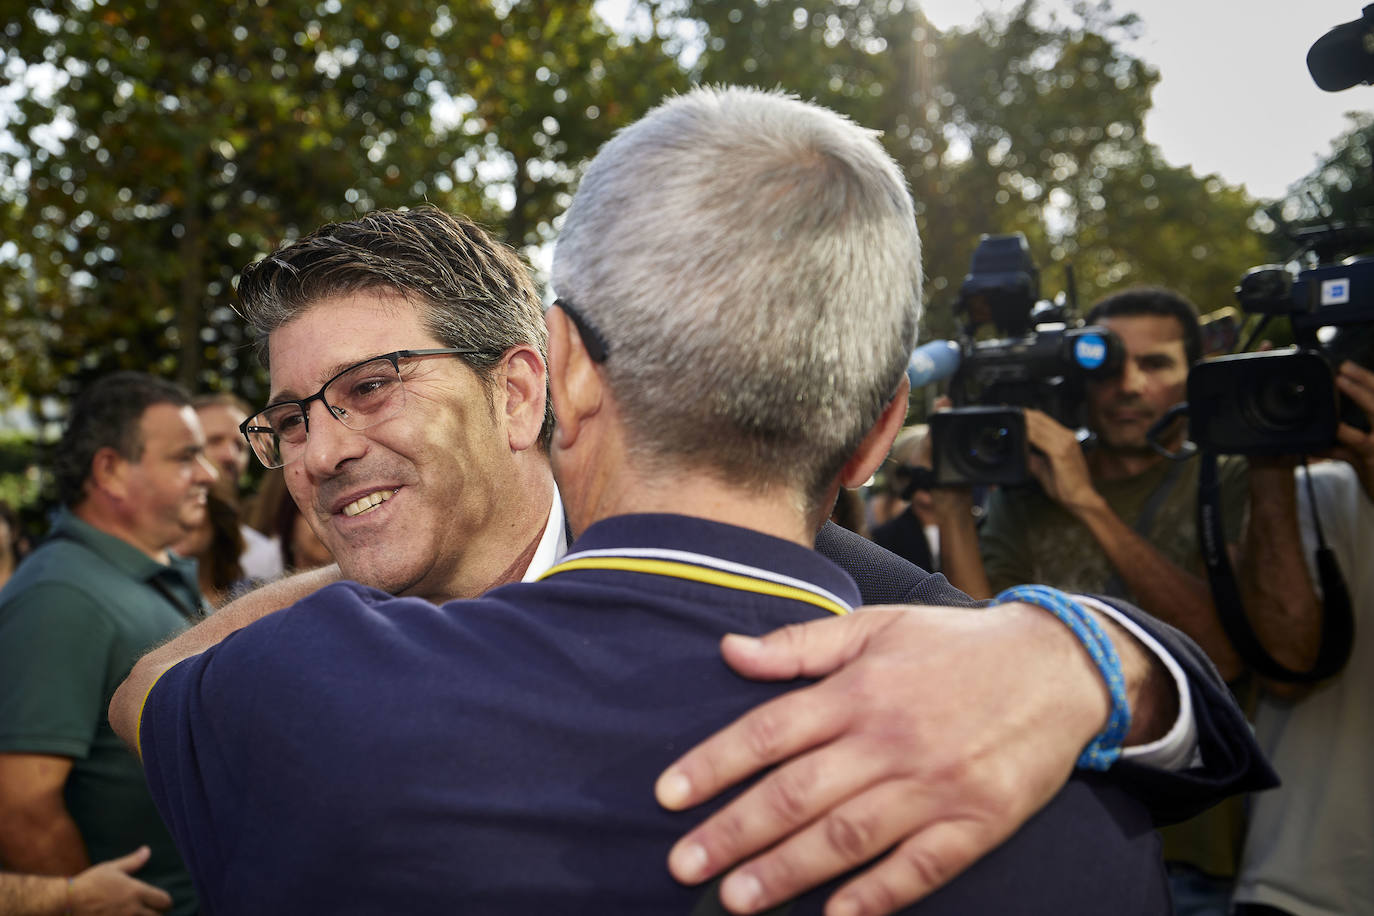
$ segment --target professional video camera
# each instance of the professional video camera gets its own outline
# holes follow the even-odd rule
[[[1094,378],[1108,378],[1120,371],[1124,351],[1118,338],[1105,328],[1075,326],[1063,297],[1057,304],[1039,299],[1039,272],[1033,263],[1025,236],[1020,234],[981,237],[954,309],[966,319],[960,344],[943,341],[925,345],[913,355],[913,365],[919,365],[918,357],[934,355],[953,375],[949,391],[956,409],[931,416],[934,482],[938,487],[989,484],[1012,485],[1029,481],[1027,441],[1023,408],[1038,408],[1070,428],[1080,426],[1085,382]],[[975,341],[977,330],[990,323],[995,329],[998,339]],[[940,369],[930,377],[913,378],[913,387],[949,373]]]
[[[1345,256],[1368,250],[1374,239],[1369,227],[1331,225],[1289,232],[1306,267],[1297,272],[1271,264],[1248,271],[1236,291],[1242,310],[1265,316],[1250,337],[1252,344],[1274,316],[1289,316],[1297,345],[1289,350],[1229,355],[1192,366],[1188,379],[1188,402],[1169,414],[1188,411],[1191,443],[1172,457],[1181,458],[1200,453],[1198,476],[1198,538],[1220,625],[1245,666],[1265,678],[1292,683],[1317,683],[1338,673],[1349,659],[1354,642],[1354,619],[1348,590],[1333,551],[1322,539],[1315,498],[1310,506],[1318,542],[1314,555],[1325,610],[1316,661],[1306,670],[1292,670],[1274,658],[1256,636],[1245,613],[1243,596],[1232,569],[1221,516],[1221,489],[1217,469],[1218,453],[1255,455],[1309,453],[1332,447],[1341,420],[1368,430],[1365,414],[1337,397],[1332,370],[1345,358],[1367,359],[1374,332],[1374,258]],[[1374,83],[1374,4],[1366,5],[1360,19],[1334,27],[1311,47],[1306,61],[1315,83],[1326,91],[1341,91],[1360,82]],[[1334,327],[1335,337],[1327,340],[1318,331]],[[1151,432],[1152,440],[1170,418],[1166,416]]]
[[[1337,395],[1333,375],[1342,360],[1362,355],[1374,331],[1374,257],[1354,257],[1338,260],[1342,255],[1374,244],[1374,227],[1333,225],[1308,228],[1291,234],[1300,247],[1299,256],[1317,263],[1297,272],[1273,264],[1248,271],[1235,291],[1242,309],[1248,313],[1290,319],[1296,346],[1282,350],[1235,354],[1201,362],[1191,369],[1187,383],[1190,440],[1201,450],[1222,454],[1267,455],[1316,453],[1335,446],[1337,425],[1342,421],[1368,429],[1364,412]],[[1318,330],[1331,327],[1339,329],[1333,338],[1323,339]]]

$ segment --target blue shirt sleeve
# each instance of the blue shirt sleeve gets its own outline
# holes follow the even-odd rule
[[[236,824],[224,822],[225,803],[236,785],[237,756],[241,749],[237,726],[252,698],[236,696],[232,685],[217,677],[218,646],[168,669],[155,683],[144,702],[139,724],[139,743],[150,793],[188,868],[198,881],[220,872],[226,855],[236,842]]]
[[[334,713],[357,696],[356,668],[338,664],[344,657],[366,652],[385,620],[375,607],[389,597],[353,583],[339,583],[229,635],[219,644],[170,668],[155,682],[144,702],[139,723],[140,750],[151,795],[196,881],[212,886],[239,844],[252,843],[257,832],[273,829],[273,813],[291,793],[306,790],[319,773],[311,773],[311,764],[336,736],[320,732],[324,721],[338,721],[337,716],[321,716],[322,707]]]

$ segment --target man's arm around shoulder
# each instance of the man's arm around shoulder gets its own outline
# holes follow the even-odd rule
[[[185,659],[199,654],[216,645],[232,633],[299,600],[340,579],[341,575],[336,565],[298,574],[267,585],[237,599],[167,643],[144,654],[112,697],[109,709],[110,722],[116,733],[132,747],[137,748],[139,721],[146,698],[161,675]]]

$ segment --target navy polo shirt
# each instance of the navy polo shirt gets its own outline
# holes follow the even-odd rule
[[[171,669],[152,687],[142,715],[140,735],[148,781],[211,913],[300,913],[655,914],[691,912],[704,891],[676,884],[664,865],[670,845],[716,806],[676,814],[657,807],[653,781],[680,754],[748,709],[794,686],[741,679],[720,660],[719,639],[726,632],[761,634],[788,623],[845,612],[860,599],[844,572],[807,548],[743,529],[680,516],[644,515],[612,518],[593,526],[541,582],[502,587],[477,600],[436,606],[417,599],[396,599],[352,583],[338,584],[234,634],[218,646]],[[1043,911],[1066,912],[1064,902],[1127,886],[1132,896],[1117,912],[1167,912],[1156,846],[1145,812],[1115,789],[1077,781],[1049,831],[1069,844],[1049,855],[1040,836],[936,912],[991,911],[1012,901],[1026,913],[1016,881],[1078,875]],[[792,911],[818,913],[824,896],[812,893]],[[1163,901],[1165,909],[1140,909],[1139,900]],[[1001,849],[969,872],[999,860]]]

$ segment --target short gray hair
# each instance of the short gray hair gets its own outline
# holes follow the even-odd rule
[[[237,289],[242,312],[256,337],[265,362],[268,357],[267,342],[271,332],[294,320],[322,299],[370,290],[398,292],[417,308],[430,332],[447,346],[475,351],[461,358],[490,386],[490,370],[512,346],[531,345],[546,359],[546,334],[541,301],[526,267],[514,250],[490,237],[481,227],[466,218],[452,216],[430,205],[406,210],[379,210],[345,223],[328,224],[243,269]],[[552,407],[547,403],[541,442],[547,444],[552,428]]]
[[[872,133],[834,112],[783,93],[740,88],[705,88],[671,99],[606,143],[592,162],[565,217],[554,252],[553,286],[609,343],[605,372],[627,424],[636,458],[664,467],[701,467],[734,482],[763,486],[782,483],[803,492],[811,509],[895,393],[916,337],[921,297],[920,247],[911,196],[898,168]]]

